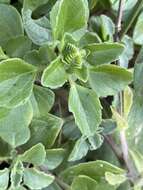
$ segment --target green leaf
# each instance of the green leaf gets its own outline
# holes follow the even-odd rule
[[[34,118],[31,123],[30,129],[31,131],[31,137],[27,144],[23,146],[27,149],[34,145],[38,143],[42,143],[46,148],[50,148],[54,144],[56,139],[58,136],[60,131],[63,124],[63,120],[62,119],[50,114],[45,115],[47,116],[42,116],[38,118]]]
[[[125,172],[124,170],[117,167],[107,162],[98,160],[96,161],[94,161],[86,163],[82,163],[71,167],[67,169],[61,173],[61,177],[63,178],[65,182],[70,183],[71,183],[74,178],[80,175],[85,175],[92,178],[93,179],[99,181],[104,177],[106,172],[110,172],[114,174],[124,174]]]
[[[96,190],[96,188],[97,182],[91,178],[87,176],[81,175],[80,175],[76,177],[73,182],[71,186],[71,190],[80,190],[78,189],[87,190],[92,190],[90,189],[95,190]]]
[[[130,152],[131,156],[134,161],[134,163],[137,169],[140,174],[143,172],[143,156],[140,152],[136,150],[131,150],[130,148]]]
[[[94,135],[97,130],[99,125],[101,122],[101,107],[100,102],[95,92],[89,89],[73,83],[70,90],[69,101],[69,111],[71,111],[74,115],[75,121],[77,124],[80,130],[83,135],[88,137],[89,136]]]
[[[113,65],[101,65],[89,70],[89,81],[90,85],[92,88],[97,94],[99,96],[105,97],[110,95],[114,95],[121,91],[122,90],[129,84],[131,83],[132,79],[132,73],[121,67]]]
[[[61,148],[57,148],[59,149],[47,149],[46,152],[46,158],[44,164],[44,166],[48,168],[48,170],[52,170],[56,168],[61,164],[64,159],[65,155],[65,150]]]
[[[16,57],[23,58],[25,54],[29,51],[30,51],[32,44],[32,42],[25,36],[19,36],[17,37],[11,38],[6,44],[4,49],[5,49],[7,55],[11,57]]]
[[[123,183],[122,183],[117,190],[124,190],[122,189],[127,190],[132,190],[130,183],[127,181]]]
[[[106,190],[117,190],[117,188],[116,187],[111,185],[104,180],[102,180],[97,184],[96,189],[97,190],[105,190],[105,186],[106,188]],[[128,190],[129,190],[129,189],[128,188]]]
[[[4,3],[9,4],[10,2],[10,0],[0,0],[0,3]]]
[[[4,52],[1,46],[0,48],[0,61],[3,60],[8,59],[8,57]]]
[[[23,16],[24,27],[28,36],[32,41],[34,44],[42,46],[41,45],[48,43],[50,43],[52,39],[51,35],[51,31],[49,27],[49,20],[45,17],[42,19],[37,20],[37,22],[31,18],[32,12],[31,10],[26,10],[25,12],[24,10],[22,14]]]
[[[90,9],[96,8],[95,7],[98,2],[98,0],[87,0],[89,1],[89,5]]]
[[[90,146],[90,150],[95,150],[99,148],[103,143],[104,139],[102,135],[98,134],[95,134],[95,135],[88,138],[88,139]]]
[[[51,46],[47,45],[44,45],[40,47],[39,50],[37,50],[35,49],[28,52],[26,54],[24,57],[24,59],[25,61],[38,67],[39,67],[40,72],[42,69],[43,71],[43,65],[44,67],[44,68],[56,58],[56,55],[53,48]]]
[[[0,171],[0,190],[6,190],[8,186],[9,180],[9,169],[5,168],[7,169],[1,170]]]
[[[130,37],[126,35],[125,35],[122,41],[124,44],[125,48],[123,52],[120,56],[120,61],[119,59],[120,63],[120,66],[127,68],[128,68],[128,64],[131,59],[133,58],[134,52],[134,48],[133,39]]]
[[[118,43],[93,43],[95,44],[90,44],[85,47],[87,51],[88,50],[90,52],[88,57],[87,58],[88,63],[92,65],[98,65],[110,63],[114,61],[119,59],[119,57],[122,53],[124,49],[124,46],[122,44]]]
[[[80,47],[82,48],[88,45],[88,44],[99,43],[101,42],[101,39],[100,38],[96,33],[87,31],[81,38],[79,42],[78,42]]]
[[[12,58],[14,59],[8,59],[1,62],[0,67],[0,106],[11,108],[25,103],[28,99],[31,94],[32,91],[34,78],[35,78],[36,70],[34,66],[28,64],[22,60],[17,58]]]
[[[30,137],[30,131],[28,127],[32,119],[33,113],[33,111],[31,106],[28,102],[27,104],[20,106],[8,111],[6,115],[0,118],[0,135],[2,139],[8,143],[13,147],[16,147],[25,143]],[[5,108],[0,108],[0,112],[2,112],[4,109]]]
[[[81,134],[76,124],[75,125],[75,120],[74,122],[73,118],[68,118],[68,120],[64,122],[63,129],[63,133],[64,137],[65,137],[70,140],[76,140],[80,138],[81,136]]]
[[[60,186],[58,185],[56,184],[58,183],[53,182],[55,183],[53,183],[49,186],[48,187],[43,189],[44,190],[62,190]]]
[[[0,153],[0,161],[3,161],[11,157],[10,152],[11,154],[11,146],[3,140],[0,138],[0,146],[1,144]]]
[[[143,154],[143,148],[142,150],[143,143],[142,138],[143,132],[142,128],[143,120],[142,122],[143,106],[142,94],[143,90],[142,85],[142,80],[141,80],[143,73],[143,63],[139,63],[141,64],[135,64],[134,71],[134,92],[133,103],[130,111],[128,117],[128,121],[129,127],[127,131],[127,135],[128,143],[131,148],[133,148],[138,151],[142,154]]]
[[[133,39],[136,44],[143,45],[143,11],[139,16],[136,24],[135,29],[134,27]]]
[[[77,0],[79,1],[74,0],[66,1],[68,0],[63,0],[61,1],[57,1],[57,2],[52,9],[50,16],[51,25],[53,32],[54,39],[60,39],[63,37],[64,33],[68,32],[71,33],[87,26],[88,17],[89,15],[88,4],[87,0]],[[78,12],[75,11],[79,10],[78,11]],[[76,12],[77,14],[74,13]],[[69,21],[70,19],[70,23]]]
[[[42,1],[35,0],[37,1],[29,0],[25,0],[24,3],[23,9],[22,11],[22,15],[24,27],[28,36],[33,42],[34,43],[38,45],[42,45],[51,41],[51,33],[50,24],[48,18],[45,16],[42,17],[38,19],[32,19],[32,12],[42,5],[46,4],[49,1],[47,0],[40,0]]]
[[[40,0],[42,1],[36,0],[24,0],[24,5],[23,6],[25,10],[28,10],[29,9],[33,11],[37,9],[38,7],[43,5],[47,3],[49,0]]]
[[[90,19],[90,26],[91,30],[97,33],[103,41],[113,41],[113,36],[115,32],[115,25],[111,19],[111,18],[105,15],[102,15],[98,16],[92,16]]]
[[[54,177],[51,175],[47,174],[43,172],[38,171],[37,169],[31,168],[26,168],[24,172],[24,184],[28,186],[30,189],[35,190],[44,188],[48,186],[54,181]]]
[[[64,64],[62,62],[60,57],[59,57],[55,60],[44,70],[41,81],[43,86],[49,87],[54,89],[60,87],[66,82],[68,77],[67,76],[66,72],[64,68]]]
[[[115,186],[113,185],[118,185],[122,183],[127,180],[127,177],[123,174],[114,174],[110,172],[106,172],[105,175],[105,177],[109,184]]]
[[[89,72],[87,67],[84,65],[83,65],[81,69],[75,69],[74,72],[78,79],[84,82],[87,82],[89,76]]]
[[[39,117],[41,115],[47,115],[47,111],[48,113],[51,109],[54,103],[55,97],[54,93],[50,90],[50,89],[39,86],[34,85],[33,93],[31,98],[32,108],[33,106],[34,117]]]
[[[8,41],[10,39],[17,36],[22,35],[23,35],[24,31],[23,30],[22,23],[20,15],[16,9],[16,8],[13,7],[9,5],[4,4],[0,4],[0,29],[1,27],[0,34],[0,46],[4,46]]]
[[[114,120],[115,118],[115,122],[116,120],[118,130],[122,131],[120,130],[126,130],[129,126],[128,127],[128,123],[125,117],[124,119],[124,116],[121,116],[116,110],[112,108],[113,118]]]
[[[11,182],[11,188],[15,188],[20,187],[20,185],[23,179],[24,172],[24,168],[22,162],[18,161],[17,161],[11,171],[11,176],[10,174]]]
[[[44,146],[40,143],[36,145],[31,148],[25,152],[21,155],[19,157],[21,161],[31,163],[35,165],[39,165],[43,164],[43,163],[45,160],[46,156],[46,152]]]
[[[22,186],[15,188],[9,188],[9,190],[25,190],[27,189]]]
[[[72,162],[75,161],[80,160],[87,155],[89,148],[89,147],[84,137],[81,137],[81,138],[77,140],[72,151],[69,156],[68,161]]]
[[[124,115],[126,119],[130,111],[133,101],[133,93],[130,87],[126,87],[124,91]]]

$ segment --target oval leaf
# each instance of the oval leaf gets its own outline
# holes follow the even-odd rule
[[[28,127],[31,121],[33,116],[33,112],[32,108],[30,104],[26,104],[21,106],[20,106],[8,111],[4,116],[0,118],[0,135],[3,140],[7,142],[13,147],[15,147],[25,143],[30,137],[30,131]],[[4,108],[0,108],[0,112],[2,112]]]
[[[46,156],[46,152],[44,146],[40,143],[36,145],[31,148],[25,152],[23,152],[25,153],[19,156],[19,157],[21,161],[31,163],[35,165],[41,165],[45,160]]]
[[[33,83],[35,76],[36,71],[35,67],[26,63],[22,60],[17,58],[12,58],[14,59],[9,59],[5,60],[0,63],[0,106],[11,108],[11,107],[15,107],[21,104],[24,104],[32,93]]]
[[[100,65],[102,66],[97,66],[97,67],[90,70],[89,75],[89,81],[90,85],[95,92],[96,92],[98,96],[106,97],[106,96],[118,94],[117,93],[122,90],[130,83],[131,83],[132,79],[132,73],[123,68],[119,67],[120,66],[110,65]]]
[[[66,32],[73,32],[87,26],[88,17],[89,15],[88,4],[87,0],[69,0],[71,1],[64,0],[60,0],[62,1],[57,1],[57,2],[52,9],[50,16],[51,25],[53,30],[53,35],[55,39],[61,39]],[[77,11],[78,9],[78,13]],[[75,13],[76,11],[76,15]],[[70,23],[69,21],[70,19]]]
[[[23,35],[24,33],[22,25],[22,21],[20,15],[16,9],[16,8],[13,7],[9,5],[1,4],[0,5],[0,29],[1,27],[0,32],[0,45],[3,46],[8,42],[8,40],[12,38],[22,34]]]
[[[51,175],[49,175],[45,173],[39,171],[33,168],[26,168],[24,172],[24,184],[28,186],[30,189],[35,190],[41,189],[47,187],[54,181],[54,177]]]
[[[86,46],[86,49],[90,52],[88,57],[87,58],[88,63],[92,65],[98,65],[110,63],[114,61],[119,59],[119,57],[122,53],[124,50],[124,46],[122,44],[116,43],[93,43],[95,44],[90,44]]]
[[[41,81],[43,85],[44,86],[49,87],[54,89],[62,86],[67,80],[67,76],[66,72],[64,68],[64,66],[59,56],[56,60],[55,60],[44,70]]]
[[[95,92],[89,89],[76,84],[72,84],[70,91],[69,100],[69,110],[74,114],[75,120],[79,128],[84,136],[90,136],[94,134],[98,128],[98,127],[101,122],[101,107],[100,102]]]

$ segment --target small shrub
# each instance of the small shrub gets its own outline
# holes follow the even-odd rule
[[[143,90],[142,78],[143,74],[143,33],[142,29],[143,25],[143,0],[118,0],[44,0],[19,0],[15,1],[5,0],[0,0],[0,145],[0,190],[104,190],[142,190],[143,182],[143,117],[143,100],[142,96]]]

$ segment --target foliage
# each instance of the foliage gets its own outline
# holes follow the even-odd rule
[[[143,64],[143,22],[143,0],[136,1],[130,0],[125,1],[123,13],[121,31],[117,26],[116,20],[119,21],[119,1],[113,0],[20,0],[14,1],[0,0],[0,124],[0,190],[103,190],[106,186],[106,190],[143,190],[143,145],[142,141],[143,133],[143,122],[142,118],[143,110],[142,86]]]

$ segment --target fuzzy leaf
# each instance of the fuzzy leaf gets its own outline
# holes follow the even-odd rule
[[[143,63],[139,63],[141,64],[135,64],[134,73],[134,90],[133,103],[128,116],[128,121],[129,127],[127,131],[127,135],[128,143],[131,148],[133,148],[138,151],[142,154],[143,154],[143,148],[142,150],[143,142],[142,144],[143,126],[142,128],[143,124],[142,118],[143,110],[143,105],[142,94],[143,90],[142,85],[142,80],[141,80],[143,73]],[[138,60],[139,62],[139,59]]]
[[[36,145],[31,148],[25,152],[23,152],[25,153],[19,156],[19,157],[21,161],[31,163],[35,165],[41,165],[45,160],[46,156],[46,152],[44,146],[40,143]]]
[[[22,162],[18,161],[17,161],[12,169],[10,177],[11,179],[11,188],[15,188],[20,187],[20,185],[23,179],[24,172],[24,168]]]
[[[16,9],[16,8],[13,7],[9,5],[4,4],[0,4],[0,29],[1,27],[0,34],[0,46],[4,46],[8,41],[10,39],[19,35],[23,35],[24,31],[23,32],[22,21],[20,15]]]
[[[52,170],[58,167],[62,162],[65,156],[65,150],[61,148],[57,149],[47,149],[46,152],[46,158],[44,164],[44,166],[48,168],[48,170]]]
[[[114,174],[110,172],[106,172],[105,175],[105,177],[109,184],[115,186],[113,185],[118,185],[124,182],[124,180],[125,182],[127,178],[126,177],[124,174]]]
[[[32,42],[27,38],[29,37],[23,36],[19,36],[17,37],[11,38],[6,44],[4,50],[5,48],[6,54],[10,57],[14,57],[12,58],[16,57],[23,58],[25,54],[29,51],[30,51],[32,44]]]
[[[130,87],[126,87],[124,91],[124,115],[127,119],[127,117],[130,111],[133,101],[133,93]]]
[[[90,20],[90,26],[91,30],[97,33],[103,41],[113,41],[113,37],[115,30],[115,26],[113,22],[110,17],[107,16],[102,14],[103,15],[97,16],[92,16]]]
[[[9,180],[9,169],[5,168],[7,169],[1,170],[0,171],[0,190],[6,190],[8,186]]]
[[[116,110],[112,108],[113,118],[113,120],[114,118],[117,123],[117,126],[118,130],[124,130],[128,128],[128,123],[126,119],[127,118],[125,118],[119,114]]]
[[[96,150],[97,149],[103,144],[104,140],[103,136],[99,134],[95,134],[95,135],[88,138],[88,139],[90,146],[90,150]]]
[[[54,39],[60,39],[65,35],[63,34],[67,32],[71,33],[87,26],[88,17],[89,15],[88,4],[87,0],[77,0],[79,1],[73,0],[68,1],[66,0],[60,0],[62,1],[57,1],[57,2],[52,9],[50,16],[51,25],[53,32]],[[74,13],[76,12],[77,14]],[[77,11],[78,9],[78,13]],[[70,23],[69,21],[70,19]]]
[[[28,127],[32,119],[33,113],[33,111],[31,106],[28,102],[27,104],[17,107],[11,110],[8,110],[6,114],[2,117],[0,119],[0,135],[3,140],[7,142],[13,147],[15,147],[25,143],[30,137],[30,131]],[[0,112],[3,112],[4,108],[0,108]]]
[[[42,45],[51,41],[51,33],[50,24],[48,18],[45,16],[42,17],[38,19],[33,19],[32,16],[32,12],[38,8],[39,7],[47,3],[49,1],[47,0],[40,0],[42,1],[34,0],[24,0],[23,10],[22,11],[22,15],[24,26],[25,29],[28,36],[33,42],[34,43],[38,45]]]
[[[128,68],[128,64],[131,59],[133,58],[134,52],[134,48],[133,39],[130,37],[126,35],[125,35],[122,41],[122,43],[124,43],[125,48],[123,52],[120,56],[120,61],[119,59],[120,63],[120,66],[126,68]]]
[[[34,66],[28,64],[22,60],[17,58],[12,58],[14,59],[9,59],[5,60],[0,63],[0,106],[11,108],[25,103],[25,101],[27,101],[32,92],[34,77],[35,79],[36,69]]]
[[[29,141],[28,141],[26,145],[24,145],[26,149],[27,149],[34,145],[38,143],[42,143],[46,148],[49,148],[54,144],[57,137],[60,131],[63,124],[63,120],[62,119],[50,114],[47,114],[47,116],[42,116],[38,118],[33,119],[30,127],[31,131],[31,137]]]
[[[141,13],[138,18],[136,25],[134,29],[133,37],[134,41],[136,44],[143,45],[143,13]]]
[[[133,158],[134,162],[135,165],[137,169],[140,174],[143,172],[143,156],[139,151],[135,150],[130,150],[131,157]]]
[[[42,77],[42,82],[43,86],[53,88],[57,88],[62,86],[67,80],[67,75],[60,57],[58,58],[51,63],[44,71]]]
[[[75,121],[84,136],[89,136],[94,135],[97,130],[99,125],[101,122],[101,107],[100,102],[95,92],[89,89],[73,83],[70,90],[69,101],[69,111],[71,111],[74,115]]]
[[[71,183],[74,177],[81,175],[85,175],[92,178],[93,179],[99,181],[104,177],[106,172],[110,172],[114,174],[124,174],[125,171],[124,170],[117,167],[107,162],[98,160],[96,161],[94,161],[86,163],[82,163],[75,166],[73,166],[67,169],[61,173],[61,177],[63,178],[65,182]]]
[[[31,101],[33,109],[34,115],[35,117],[39,117],[41,115],[47,115],[47,114],[51,109],[54,103],[55,96],[53,92],[50,89],[38,86],[35,85],[33,91],[32,98],[31,96]]]
[[[3,60],[8,59],[8,57],[4,52],[1,46],[0,48],[0,61]]]
[[[44,188],[48,186],[54,181],[54,177],[48,174],[41,172],[36,169],[32,168],[27,168],[26,170],[25,168],[24,175],[24,184],[28,186],[30,189],[35,190]]]
[[[78,189],[87,190],[92,190],[90,189],[95,190],[96,190],[96,188],[97,182],[91,178],[87,176],[81,175],[79,175],[79,176],[75,178],[71,186],[71,190],[80,190]]]
[[[89,52],[89,56],[87,58],[88,63],[92,65],[98,65],[110,63],[114,61],[119,59],[119,57],[122,53],[124,49],[124,46],[122,44],[118,43],[93,43],[95,44],[90,44],[85,47]]]
[[[130,83],[131,83],[132,79],[132,73],[123,68],[117,66],[111,65],[100,65],[102,66],[98,66],[90,70],[89,75],[89,82],[92,88],[97,94],[99,96],[105,97],[110,95],[114,95],[118,93],[118,92],[122,90]]]
[[[86,156],[88,152],[89,148],[89,147],[86,141],[82,136],[81,138],[77,140],[72,151],[69,156],[68,161],[72,162],[75,161],[79,160]]]

